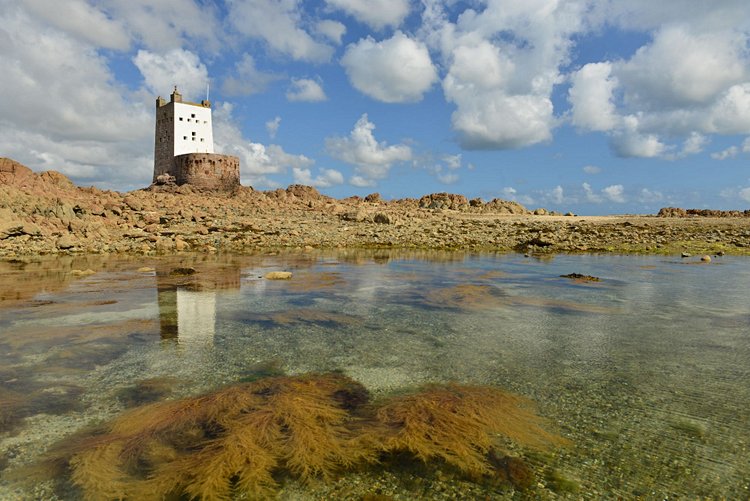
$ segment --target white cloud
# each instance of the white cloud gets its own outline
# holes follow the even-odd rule
[[[31,17],[17,4],[0,1],[0,66],[4,70],[0,82],[0,94],[5,96],[0,122],[0,151],[36,170],[52,169],[61,171],[78,183],[93,184],[107,188],[118,187],[139,188],[149,184],[152,170],[153,132],[152,97],[144,103],[127,89],[118,85],[104,58],[85,40],[52,26],[48,26]],[[128,169],[122,169],[124,160]]]
[[[373,133],[375,125],[369,121],[367,114],[363,114],[356,124],[348,137],[331,137],[326,139],[326,150],[332,156],[340,160],[355,166],[355,176],[349,181],[356,186],[373,186],[376,181],[386,177],[391,167],[395,163],[408,161],[412,159],[412,152],[410,147],[404,144],[394,145],[388,145],[384,142],[380,143],[376,140]]]
[[[750,152],[750,137],[749,137],[745,139],[742,144],[742,151],[746,153]]]
[[[750,202],[750,187],[746,187],[739,190],[738,194],[739,198],[747,202]]]
[[[271,139],[275,139],[277,133],[281,123],[281,117],[277,116],[273,120],[267,121],[265,124],[266,129]]]
[[[584,195],[587,202],[594,203],[601,203],[603,200],[602,196],[595,193],[589,184],[584,182],[582,185],[584,191]]]
[[[110,17],[98,7],[93,6],[82,0],[67,0],[63,2],[56,0],[24,0],[24,5],[31,13],[63,31],[79,39],[93,44],[98,47],[119,50],[126,50],[130,45],[130,37],[121,21]]]
[[[327,97],[320,83],[317,81],[310,79],[302,79],[292,78],[290,86],[286,93],[287,100],[294,102],[302,101],[305,102],[318,102],[327,100]]]
[[[639,193],[638,200],[641,203],[646,204],[659,202],[663,200],[664,196],[660,191],[650,190],[646,188],[642,188]]]
[[[343,36],[346,32],[346,27],[343,23],[333,20],[320,20],[316,25],[316,31],[333,42],[337,45],[340,45]]]
[[[280,146],[272,144],[268,146],[250,141],[244,138],[232,115],[233,107],[228,103],[224,103],[214,108],[213,116],[215,152],[219,153],[238,156],[241,164],[241,182],[246,185],[269,187],[277,187],[278,183],[272,180],[268,175],[286,173],[290,168],[304,169],[314,164],[314,160],[302,155],[289,154]]]
[[[672,160],[701,152],[709,141],[709,134],[750,134],[750,51],[746,50],[750,42],[750,22],[746,15],[736,16],[748,7],[739,0],[733,0],[707,5],[696,0],[680,0],[679,6],[666,2],[648,2],[644,0],[634,0],[627,2],[602,1],[591,3],[587,18],[592,29],[605,29],[609,25],[652,34],[652,40],[642,46],[629,58],[590,63],[571,75],[569,98],[571,105],[571,123],[583,129],[609,132],[614,152],[620,156],[657,157]]]
[[[613,134],[611,143],[617,155],[625,158],[632,157],[651,158],[658,157],[667,153],[668,149],[667,145],[661,142],[656,134],[644,134],[639,132],[639,120],[634,116],[629,116],[624,118],[624,127]]]
[[[718,160],[724,160],[736,157],[739,152],[739,148],[736,146],[732,146],[722,151],[716,152],[711,154],[711,158]]]
[[[326,0],[326,4],[331,7],[344,11],[359,21],[377,30],[380,30],[388,26],[397,27],[402,23],[404,19],[408,14],[410,9],[409,0]]]
[[[339,171],[332,169],[321,169],[319,175],[313,178],[312,174],[310,169],[296,168],[293,168],[294,182],[300,184],[302,184],[319,188],[326,188],[335,185],[343,184],[344,180],[343,175]]]
[[[515,188],[511,187],[504,187],[501,191],[501,196],[505,199],[518,202],[527,207],[533,205],[535,202],[534,198],[528,195],[519,194]]]
[[[549,191],[547,195],[547,199],[551,200],[554,204],[561,204],[565,201],[564,190],[562,186],[558,185],[556,187]]]
[[[551,97],[554,85],[562,81],[560,66],[567,62],[571,43],[569,36],[582,28],[583,2],[510,2],[503,0],[489,0],[483,11],[465,10],[453,23],[440,2],[426,1],[421,34],[443,57],[448,72],[443,81],[443,89],[446,99],[457,106],[451,121],[462,147],[472,149],[501,149],[523,147],[550,140],[556,123]]]
[[[449,185],[457,183],[459,179],[459,175],[452,172],[446,173],[441,173],[437,175],[437,180],[442,184]]]
[[[458,169],[461,167],[462,157],[460,153],[455,155],[444,155],[443,160],[448,168],[452,170]]]
[[[333,47],[325,43],[317,41],[306,31],[302,27],[302,13],[300,9],[300,0],[227,0],[229,10],[228,19],[237,32],[248,37],[264,40],[270,48],[298,60],[317,62],[323,62],[328,61],[333,53]]]
[[[587,173],[588,174],[595,175],[601,173],[602,169],[600,167],[592,165],[587,165],[582,168],[583,172]]]
[[[255,61],[252,55],[245,53],[242,57],[235,65],[234,74],[227,77],[224,81],[222,89],[224,93],[230,96],[245,96],[254,94],[264,92],[270,84],[282,78],[280,75],[274,73],[261,71],[257,69]]]
[[[694,132],[684,141],[681,156],[685,156],[699,153],[703,151],[709,140],[703,135],[696,132]]]
[[[181,49],[174,49],[162,55],[140,49],[132,61],[144,77],[146,88],[154,95],[164,95],[170,94],[175,84],[186,100],[197,101],[200,96],[205,95],[206,85],[208,81],[208,72],[206,66],[202,63],[197,55],[189,51]]]
[[[603,188],[602,191],[603,195],[609,200],[616,203],[625,203],[626,199],[624,193],[624,187],[620,184],[613,185]]]
[[[641,47],[631,59],[619,66],[617,74],[624,86],[626,102],[648,111],[710,103],[718,98],[731,86],[741,81],[747,74],[743,61],[743,39],[731,32],[697,33],[684,26],[666,26],[657,32],[651,44]]]
[[[613,101],[614,90],[617,86],[617,79],[611,76],[612,64],[608,62],[602,63],[588,63],[572,75],[572,82],[568,98],[572,106],[572,125],[594,131],[608,131],[616,127],[618,119]]]
[[[216,8],[209,3],[193,0],[161,0],[157,2],[150,0],[101,0],[97,2],[106,10],[110,18],[122,22],[133,38],[139,41],[149,49],[159,53],[193,44],[210,51],[218,51],[222,32],[216,14]],[[68,2],[57,2],[66,5]]]
[[[437,73],[426,46],[422,43],[412,39],[400,32],[396,32],[392,38],[376,43],[370,36],[348,46],[341,62],[353,86],[363,93],[377,100],[389,103],[415,102],[420,100],[437,79]]]

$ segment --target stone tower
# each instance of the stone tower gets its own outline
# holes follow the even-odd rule
[[[232,156],[214,154],[210,101],[204,99],[200,104],[184,101],[176,86],[168,103],[159,96],[156,100],[156,114],[153,183],[158,184],[174,183],[179,185],[188,184],[207,189],[228,190],[239,186],[239,158]]]

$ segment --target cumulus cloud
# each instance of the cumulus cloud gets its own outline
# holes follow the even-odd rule
[[[89,42],[98,47],[119,50],[126,50],[130,45],[130,36],[122,22],[111,18],[99,7],[93,6],[82,0],[69,0],[62,2],[55,0],[25,0],[24,5],[31,13],[67,33],[84,41]]]
[[[535,199],[528,195],[523,194],[519,194],[517,190],[513,187],[504,187],[501,191],[501,197],[505,199],[518,202],[527,207],[535,204]]]
[[[743,39],[732,32],[697,33],[684,26],[666,26],[657,32],[652,43],[640,48],[631,59],[620,65],[617,72],[625,91],[625,100],[634,106],[646,111],[703,104],[715,100],[731,86],[741,81],[747,74],[743,61]]]
[[[614,185],[608,186],[602,189],[603,195],[609,200],[616,203],[625,203],[626,201],[623,184]]]
[[[397,31],[390,39],[378,42],[368,37],[348,46],[341,62],[353,86],[361,92],[377,100],[389,103],[415,102],[420,100],[437,79],[437,72],[432,62],[426,45]]]
[[[227,0],[229,11],[228,19],[236,31],[243,35],[265,41],[271,49],[291,57],[296,60],[319,62],[324,62],[329,60],[333,53],[333,47],[321,41],[315,40],[302,26],[302,14],[299,0],[285,0],[280,2],[272,0]]]
[[[131,36],[149,49],[158,52],[164,52],[195,43],[206,50],[215,51],[220,47],[222,29],[219,28],[216,9],[211,4],[197,0],[161,0],[157,2],[150,0],[102,0],[94,3],[101,5],[107,12],[111,19],[116,19],[122,22]],[[68,1],[55,3],[67,5]],[[88,29],[96,30],[98,28],[89,26]],[[50,4],[56,0],[48,0]]]
[[[711,158],[718,160],[724,160],[736,157],[739,152],[739,148],[736,146],[732,146],[728,148],[719,152],[712,153]]]
[[[413,160],[413,165],[418,168],[422,168],[432,175],[442,184],[448,185],[457,183],[460,177],[457,171],[462,167],[462,154],[449,155],[445,154],[436,159],[432,154],[427,154]]]
[[[184,49],[174,49],[163,55],[157,54],[144,50],[139,50],[137,54],[132,61],[142,74],[146,88],[154,95],[168,95],[176,84],[185,98],[191,100],[197,100],[198,96],[205,95],[206,85],[208,81],[208,72],[206,66],[202,63],[197,55]]]
[[[638,197],[638,201],[641,203],[647,204],[660,202],[664,199],[664,195],[660,191],[652,190],[646,188],[642,188],[639,193]]]
[[[367,114],[363,114],[356,124],[348,137],[331,137],[326,139],[326,150],[333,157],[355,166],[355,174],[349,182],[354,185],[362,187],[375,185],[376,181],[385,178],[393,164],[412,160],[412,152],[410,147],[404,144],[394,145],[388,145],[384,142],[378,142],[374,136],[375,125],[369,121]]]
[[[257,68],[255,61],[252,55],[245,53],[235,65],[234,74],[227,77],[224,81],[222,88],[223,92],[230,96],[245,96],[263,92],[267,89],[270,84],[282,78],[281,76],[275,73],[262,71]]]
[[[600,167],[592,165],[587,165],[582,168],[582,169],[585,173],[593,175],[599,174],[602,170]]]
[[[267,121],[265,124],[266,129],[271,139],[275,139],[277,133],[281,123],[281,117],[277,116],[273,120]]]
[[[746,187],[739,190],[738,194],[739,198],[747,202],[750,202],[750,187]]]
[[[582,188],[584,192],[584,196],[586,201],[592,203],[600,203],[603,201],[603,197],[596,193],[594,191],[589,183],[582,183]]]
[[[685,0],[692,5],[679,11],[702,12],[714,21],[708,23],[698,17],[674,10],[671,21],[654,28],[653,39],[639,49],[628,59],[587,64],[572,75],[568,99],[571,105],[571,123],[582,129],[609,132],[615,153],[624,157],[660,157],[671,160],[702,152],[710,134],[750,134],[750,53],[746,50],[750,39],[750,29],[738,29],[738,21],[727,14],[737,10],[738,4],[730,1],[709,12],[695,2]],[[617,14],[606,22],[623,23],[630,29],[645,30],[649,23],[647,14],[660,11],[661,7],[638,4],[637,8],[625,8],[608,2],[606,10]],[[600,4],[593,9],[592,20],[604,11]],[[641,26],[634,22],[636,18],[645,24]]]
[[[326,4],[331,7],[345,12],[361,22],[377,30],[390,26],[396,27],[400,25],[408,14],[410,9],[409,0],[326,0]]]
[[[305,169],[314,164],[314,160],[302,155],[286,153],[281,146],[272,144],[268,146],[250,141],[244,137],[232,114],[234,108],[228,103],[224,103],[214,108],[213,117],[215,151],[225,154],[234,155],[240,158],[242,184],[265,187],[277,187],[278,183],[268,176],[285,173],[290,169]]]
[[[634,116],[628,116],[623,119],[624,127],[613,134],[611,143],[616,154],[624,158],[633,157],[652,158],[661,156],[668,151],[668,146],[660,141],[659,137],[655,134],[645,134],[639,132],[639,120]]]
[[[546,198],[552,202],[556,204],[562,204],[565,200],[564,190],[562,186],[558,185],[552,189],[547,193]]]
[[[296,168],[293,168],[294,182],[300,184],[317,187],[318,188],[326,188],[331,186],[343,184],[344,178],[341,172],[333,169],[321,169],[319,176],[313,177],[310,169]]]
[[[608,62],[602,63],[589,63],[573,74],[568,98],[572,106],[572,117],[571,121],[573,125],[595,131],[609,131],[616,127],[618,119],[613,99],[613,93],[618,81],[612,76],[612,65]]]
[[[106,188],[119,187],[139,188],[148,185],[151,178],[153,142],[153,119],[149,107],[125,88],[118,85],[104,58],[84,39],[33,18],[18,4],[0,1],[0,67],[4,68],[0,83],[0,94],[6,97],[0,117],[0,151],[36,170],[53,169],[61,171],[78,183],[93,184]],[[123,169],[122,159],[127,159],[127,169]],[[150,97],[147,105],[154,105]]]
[[[446,99],[457,106],[451,120],[461,146],[470,149],[502,149],[523,147],[550,140],[556,123],[551,97],[554,85],[562,81],[561,66],[567,62],[571,45],[570,36],[582,28],[583,2],[508,2],[500,0],[489,0],[482,11],[467,10],[453,23],[441,2],[425,1],[422,35],[435,50],[439,50],[445,62],[447,74],[443,81],[443,89]]]
[[[750,152],[750,137],[749,137],[745,139],[742,144],[742,151],[747,153]]]
[[[327,97],[321,85],[317,80],[292,78],[290,86],[286,93],[287,100],[294,102],[318,102],[327,100]]]
[[[343,23],[333,20],[322,20],[316,23],[316,31],[333,42],[337,45],[340,45],[343,36],[346,32],[346,27]]]

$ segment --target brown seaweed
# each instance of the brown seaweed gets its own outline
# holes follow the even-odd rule
[[[394,397],[377,406],[368,405],[369,394],[363,386],[340,373],[270,377],[227,387],[204,395],[146,405],[130,410],[92,433],[68,441],[51,454],[55,465],[69,470],[71,481],[82,490],[84,499],[147,499],[184,498],[222,501],[242,492],[254,498],[273,495],[281,475],[291,475],[307,482],[316,478],[330,479],[335,473],[394,456],[407,454],[425,463],[438,459],[475,478],[493,471],[488,454],[501,446],[501,436],[520,445],[540,448],[565,443],[562,438],[543,430],[544,421],[535,414],[525,398],[488,387],[455,385],[431,386],[418,393]]]
[[[209,500],[228,499],[235,490],[247,492],[255,496],[266,495],[276,487],[273,472],[286,471],[304,480],[320,477],[327,478],[337,471],[363,461],[374,461],[377,454],[376,444],[370,437],[356,433],[355,416],[345,407],[353,401],[346,394],[361,395],[365,388],[340,374],[276,377],[233,386],[202,396],[148,405],[128,411],[110,424],[105,433],[88,439],[89,443],[73,449],[67,460],[72,472],[71,481],[83,490],[86,499],[161,499],[171,494]]]
[[[492,448],[498,445],[497,434],[509,439],[520,445],[536,448],[544,448],[565,443],[564,439],[543,429],[544,420],[535,414],[528,399],[490,387],[449,384],[429,387],[418,393],[395,397],[380,407],[377,412],[377,420],[383,428],[383,449],[390,452],[406,451],[425,462],[440,459],[471,476],[489,474],[492,470],[486,456]]]

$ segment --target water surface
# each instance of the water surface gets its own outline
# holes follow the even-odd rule
[[[265,256],[197,256],[141,259],[65,258],[29,263],[0,263],[0,499],[76,499],[81,493],[54,482],[29,485],[16,473],[35,460],[53,443],[94,422],[110,419],[149,391],[132,389],[145,379],[168,389],[153,398],[173,398],[196,394],[264,373],[296,374],[339,370],[366,386],[376,398],[429,383],[450,381],[497,386],[528,397],[573,445],[542,455],[518,449],[536,470],[536,485],[524,492],[498,489],[430,472],[402,474],[382,471],[358,472],[337,480],[334,486],[284,484],[281,499],[316,499],[332,496],[362,498],[351,484],[381,482],[380,492],[398,499],[439,498],[449,492],[464,498],[625,498],[662,499],[702,497],[748,499],[750,486],[750,259],[721,257],[708,264],[664,257],[556,256],[541,260],[517,255],[475,255],[440,253],[342,253]],[[294,272],[290,281],[269,281],[262,276],[277,269]],[[574,272],[601,277],[601,282],[581,282],[559,277]],[[557,477],[571,482],[560,487]]]

